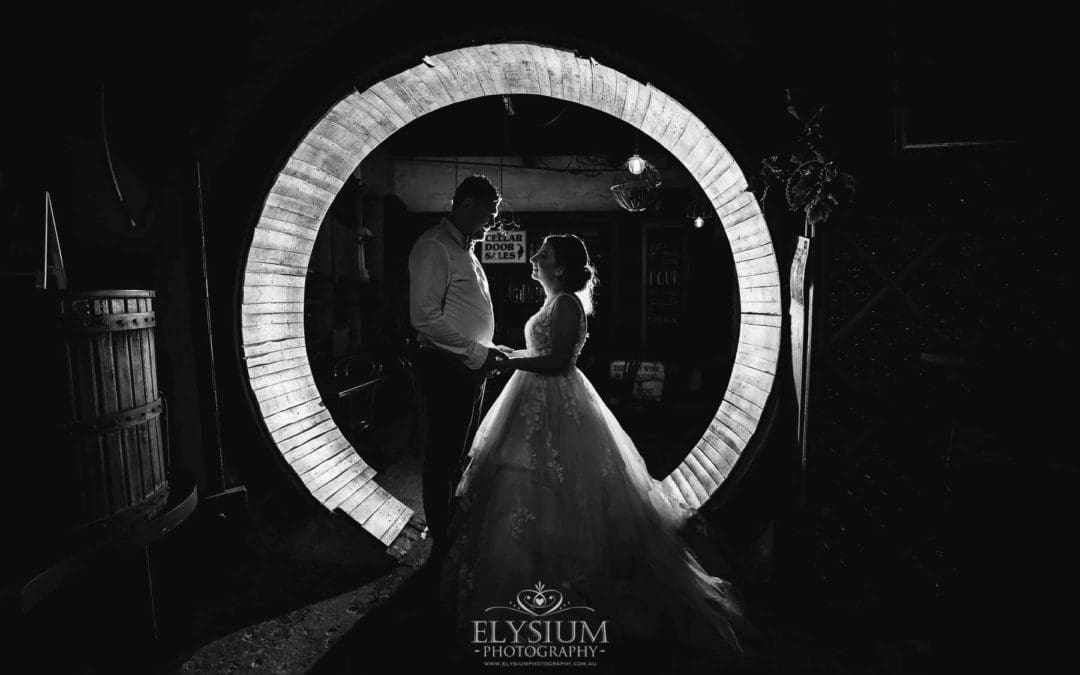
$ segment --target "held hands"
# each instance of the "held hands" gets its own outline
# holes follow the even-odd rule
[[[495,376],[512,369],[509,360],[509,356],[515,351],[511,348],[503,345],[496,345],[489,349],[488,356],[482,368],[488,377]]]
[[[498,347],[493,348],[489,348],[487,357],[481,369],[485,376],[490,377],[499,373],[502,365],[506,363],[508,359],[505,352]]]

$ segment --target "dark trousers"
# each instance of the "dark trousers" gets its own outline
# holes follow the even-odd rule
[[[428,431],[423,467],[423,504],[430,536],[433,540],[433,550],[444,551],[448,544],[447,537],[455,491],[462,474],[466,457],[480,420],[486,378],[481,372],[470,369],[453,356],[436,350],[423,349],[417,353],[416,364],[422,393],[425,397]]]

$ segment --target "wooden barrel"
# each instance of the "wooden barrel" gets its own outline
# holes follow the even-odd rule
[[[66,364],[67,395],[55,431],[57,447],[53,453],[57,475],[65,486],[56,497],[60,502],[58,526],[64,539],[87,540],[121,533],[125,526],[157,514],[164,505],[168,492],[165,438],[162,429],[163,400],[159,396],[155,350],[154,292],[145,290],[108,290],[67,293],[60,299],[61,362]]]

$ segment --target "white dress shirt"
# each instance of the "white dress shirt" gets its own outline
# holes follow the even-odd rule
[[[418,335],[421,344],[443,350],[457,357],[471,369],[478,370],[487,359],[489,347],[493,347],[494,323],[492,303],[486,274],[461,231],[445,215],[440,223],[421,234],[411,249],[408,262],[410,281],[410,320]]]

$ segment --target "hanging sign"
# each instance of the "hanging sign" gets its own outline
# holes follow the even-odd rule
[[[488,231],[483,240],[481,262],[485,264],[490,263],[523,263],[527,261],[526,254],[526,232],[521,230],[503,231],[493,229]]]

